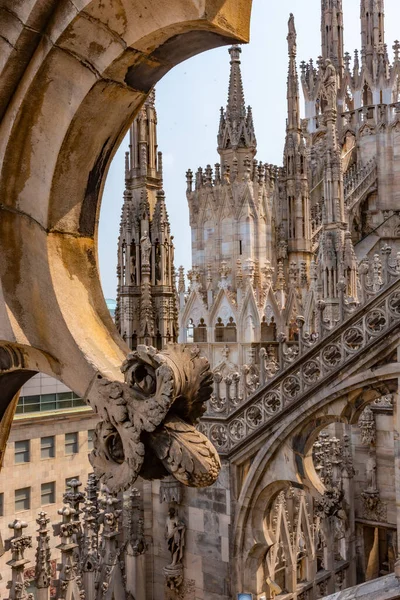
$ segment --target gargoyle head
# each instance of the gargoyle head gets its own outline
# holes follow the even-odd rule
[[[218,477],[220,466],[218,454],[208,439],[194,427],[206,409],[206,403],[212,392],[212,374],[207,360],[185,346],[170,344],[162,353],[151,347],[139,346],[137,350],[129,354],[121,368],[125,382],[110,381],[99,374],[94,380],[87,396],[87,401],[102,419],[96,427],[93,439],[94,448],[89,458],[96,475],[106,484],[110,491],[120,491],[132,485],[139,475],[146,479],[158,479],[170,474],[187,486],[202,487],[211,485]]]

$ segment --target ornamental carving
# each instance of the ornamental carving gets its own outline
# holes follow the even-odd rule
[[[171,344],[162,353],[148,346],[139,346],[137,350],[129,354],[121,369],[124,374],[124,382],[112,381],[99,376],[95,379],[88,394],[88,402],[103,420],[96,427],[93,440],[94,448],[90,456],[90,460],[96,475],[113,492],[123,490],[132,485],[139,475],[146,479],[162,478],[171,473],[178,481],[188,486],[199,487],[211,485],[219,474],[220,462],[217,452],[207,438],[195,427],[206,408],[205,404],[211,395],[212,376],[207,359],[198,356],[185,347]]]
[[[363,510],[363,519],[370,520],[380,522],[387,522],[387,508],[386,504],[382,502],[380,498],[380,494],[378,490],[368,490],[361,493],[362,506]]]
[[[264,397],[264,406],[267,413],[272,415],[280,411],[282,407],[282,404],[280,396],[278,392],[268,392]]]
[[[368,446],[374,444],[376,440],[376,431],[375,420],[373,412],[369,406],[367,406],[362,413],[359,419],[358,424],[360,429],[361,439],[362,444]]]

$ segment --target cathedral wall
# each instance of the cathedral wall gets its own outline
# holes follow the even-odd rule
[[[184,570],[184,582],[182,588],[182,600],[231,600],[230,585],[229,548],[230,507],[229,466],[224,464],[219,477],[213,487],[196,489],[184,488],[182,502],[177,508],[179,516],[186,526],[183,560]],[[153,555],[153,593],[150,600],[170,599],[169,591],[166,587],[163,569],[171,560],[165,539],[165,529],[169,504],[160,502],[160,481],[152,482],[151,503],[152,523],[151,534],[154,542]]]
[[[383,505],[383,518],[382,523],[396,524],[395,468],[394,458],[393,414],[391,411],[379,412],[374,410],[376,426],[376,470],[377,484]],[[355,474],[355,500],[356,518],[361,519],[365,519],[366,517],[361,494],[368,488],[368,464],[369,450],[368,446],[362,444],[361,437],[360,427],[356,425],[352,427],[352,438]]]

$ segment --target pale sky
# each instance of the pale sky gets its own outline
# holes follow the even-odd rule
[[[219,109],[226,104],[229,74],[229,54],[224,46],[199,55],[177,66],[157,84],[156,93],[159,150],[163,151],[164,186],[172,233],[175,239],[175,267],[183,265],[187,271],[191,266],[191,237],[186,196],[186,172],[189,167],[194,171],[200,166],[219,162],[216,139],[219,120]],[[265,162],[281,165],[285,132],[286,109],[287,49],[287,23],[290,12],[294,13],[298,38],[298,66],[302,60],[316,59],[320,53],[320,12],[321,0],[253,0],[250,44],[242,47],[242,71],[246,104],[252,105],[258,148],[257,159]],[[124,155],[129,143],[125,140],[116,154],[110,167],[102,202],[99,236],[99,254],[101,277],[105,298],[116,298],[116,275],[117,243],[124,186]],[[360,49],[360,0],[344,0],[345,50],[353,54],[355,48]],[[385,0],[386,24],[386,41],[391,59],[393,42],[400,37],[400,0]]]

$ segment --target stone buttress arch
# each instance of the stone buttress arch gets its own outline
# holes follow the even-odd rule
[[[48,372],[60,379],[80,395],[85,395],[92,379],[99,372],[105,377],[122,381],[120,366],[128,350],[112,323],[101,290],[97,257],[97,231],[101,196],[109,165],[118,146],[153,85],[174,65],[206,49],[248,39],[251,0],[207,0],[200,4],[192,0],[172,0],[164,5],[152,0],[146,3],[146,11],[137,0],[120,0],[119,4],[84,0],[78,3],[35,0],[28,5],[5,0],[10,6],[10,29],[4,28],[2,35],[11,41],[4,55],[2,81],[7,84],[0,88],[0,194],[2,199],[0,226],[0,340],[34,349],[49,357]],[[34,47],[15,49],[16,38],[23,46],[25,33],[34,26],[39,32]],[[16,392],[24,381],[17,377],[12,392]],[[1,401],[4,408],[12,398],[6,393]]]

